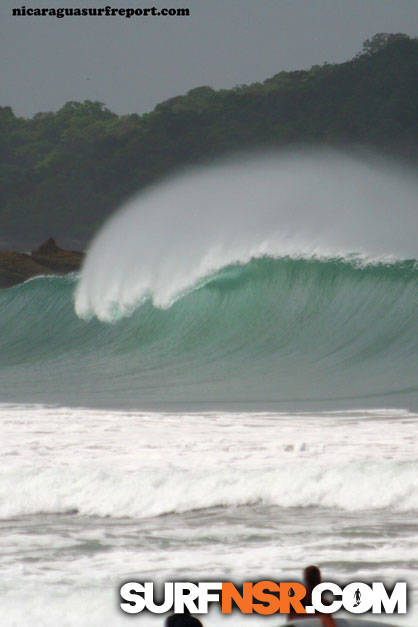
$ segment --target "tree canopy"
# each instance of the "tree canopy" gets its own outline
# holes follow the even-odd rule
[[[298,143],[349,147],[359,145],[400,156],[417,164],[418,40],[405,35],[380,33],[365,42],[361,53],[346,63],[317,65],[308,70],[281,72],[263,82],[217,90],[205,85],[159,104],[151,113],[116,116],[100,102],[68,102],[57,112],[38,113],[31,119],[17,118],[10,107],[0,107],[0,247],[32,247],[52,234],[62,245],[83,248],[105,218],[130,195],[180,167],[207,161],[227,153],[257,147],[283,147]]]

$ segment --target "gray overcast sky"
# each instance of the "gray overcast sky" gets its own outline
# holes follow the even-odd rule
[[[151,110],[157,103],[201,85],[209,85],[215,88],[228,88],[238,84],[261,81],[283,70],[308,68],[315,63],[345,61],[360,50],[363,41],[377,32],[404,32],[415,37],[418,33],[418,0],[150,0],[26,0],[1,0],[0,16],[1,20],[0,47],[1,80],[0,105],[11,105],[17,115],[30,116],[39,111],[57,110],[68,100],[100,100],[117,113],[141,113]],[[191,17],[80,17],[12,17],[12,7],[31,7],[151,7],[190,7]]]

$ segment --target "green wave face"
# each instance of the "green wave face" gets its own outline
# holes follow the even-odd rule
[[[244,265],[229,266],[205,280],[166,309],[157,309],[147,299],[128,316],[110,323],[79,319],[74,312],[74,278],[42,278],[0,292],[1,319],[0,368],[1,400],[5,402],[32,402],[146,408],[296,409],[399,406],[415,409],[418,401],[417,371],[418,337],[416,263],[412,262],[360,266],[341,260],[321,260],[261,258]]]

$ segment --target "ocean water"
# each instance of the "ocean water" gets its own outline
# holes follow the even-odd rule
[[[403,410],[379,410],[326,413],[167,413],[101,410],[24,405],[1,406],[1,456],[4,461],[0,482],[1,571],[2,625],[125,625],[135,621],[141,625],[163,625],[163,619],[148,615],[124,616],[117,608],[118,587],[126,580],[153,581],[190,580],[300,580],[302,566],[318,562],[327,579],[344,583],[351,581],[409,582],[411,611],[395,624],[416,625],[418,595],[416,455],[417,415]],[[214,610],[204,620],[204,625],[281,624],[283,619],[218,615]]]
[[[413,627],[418,620],[418,492],[417,488],[418,352],[416,216],[417,182],[386,165],[321,153],[314,155],[269,156],[181,175],[133,201],[107,224],[94,241],[80,276],[41,277],[0,292],[0,530],[1,625],[162,625],[163,618],[124,616],[118,608],[118,588],[125,580],[296,580],[308,563],[320,565],[325,579],[345,583],[355,580],[410,583],[409,614],[386,621]],[[220,615],[214,610],[203,619],[205,626],[282,624],[284,619]]]
[[[113,322],[79,318],[74,311],[74,293],[77,288],[77,278],[44,277],[1,292],[0,299],[3,314],[0,324],[2,361],[0,372],[3,402],[33,402],[49,404],[165,410],[186,409],[306,410],[379,407],[396,407],[417,410],[418,322],[417,315],[417,272],[415,260],[361,265],[341,259],[321,260],[265,257],[223,268],[174,302],[170,307],[160,308],[147,299],[126,317],[117,313]]]

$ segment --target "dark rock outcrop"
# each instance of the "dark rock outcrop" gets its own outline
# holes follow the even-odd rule
[[[53,238],[50,238],[37,249],[32,251],[31,255],[31,259],[42,266],[51,270],[55,273],[65,274],[79,269],[83,260],[84,254],[77,251],[68,250],[59,248]]]
[[[31,255],[47,255],[56,254],[64,251],[58,247],[54,239],[51,237],[38,247],[38,249],[32,251]]]
[[[83,252],[67,250],[59,248],[54,240],[51,238],[29,254],[12,251],[4,252],[0,252],[0,287],[10,287],[35,276],[53,274],[64,274],[78,270],[80,269],[84,256]]]

